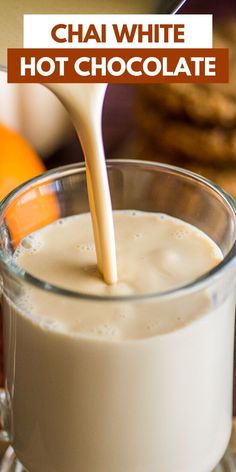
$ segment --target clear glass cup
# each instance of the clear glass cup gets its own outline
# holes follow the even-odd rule
[[[13,253],[20,240],[33,231],[57,219],[89,211],[84,164],[68,166],[51,171],[24,184],[10,194],[0,205],[0,265],[2,280],[2,302],[3,310],[5,390],[1,392],[1,415],[4,426],[1,436],[11,442],[18,460],[9,449],[0,471],[24,471],[22,464],[31,472],[153,472],[159,470],[163,472],[211,472],[225,453],[231,433],[235,296],[236,208],[234,200],[221,189],[209,181],[188,171],[166,165],[132,160],[111,160],[107,164],[113,208],[166,213],[186,221],[201,229],[215,241],[223,252],[224,259],[216,268],[186,286],[163,293],[154,293],[140,296],[106,297],[92,296],[55,287],[28,274],[14,264]],[[73,303],[80,311],[86,306],[99,312],[113,312],[119,305],[128,316],[135,316],[142,330],[142,324],[151,312],[157,314],[162,310],[175,319],[175,329],[154,336],[150,325],[150,333],[137,339],[111,341],[67,335],[56,326],[50,326],[35,318],[27,304],[23,312],[19,302],[30,287],[42,294],[48,307],[55,312],[57,304],[63,304],[68,314]],[[216,471],[235,470],[232,460],[227,456]],[[186,325],[176,329],[176,322],[186,316]],[[196,318],[188,324],[188,317]]]

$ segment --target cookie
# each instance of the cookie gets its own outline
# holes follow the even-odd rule
[[[175,120],[159,113],[147,106],[139,105],[136,109],[136,119],[140,134],[145,136],[148,142],[151,138],[157,150],[175,158],[187,159],[206,164],[228,163],[236,162],[236,130],[216,126],[203,127],[197,126],[193,123],[181,120]]]
[[[217,166],[211,165],[206,165],[187,160],[182,158],[182,159],[172,155],[161,152],[157,150],[154,142],[151,139],[148,143],[144,141],[142,143],[139,154],[136,156],[140,159],[158,162],[161,163],[168,164],[186,169],[203,176],[207,178],[215,183],[221,187],[227,192],[231,194],[236,199],[236,164],[228,166],[226,165],[221,165]]]
[[[155,84],[140,88],[140,101],[144,102],[146,106],[161,111],[161,113],[172,117],[184,120],[189,120],[199,125],[207,124],[208,125],[222,125],[226,127],[231,127],[236,125],[236,96],[227,95],[207,86],[195,84]],[[236,91],[236,83],[235,85],[235,93]]]
[[[230,84],[159,84],[138,86],[138,98],[135,113],[138,131],[137,144],[137,157],[171,164],[188,168],[213,180],[236,197],[236,22],[227,20],[218,26],[214,36],[214,47],[229,47],[230,67]]]
[[[225,127],[234,127],[236,123],[236,29],[235,22],[227,22],[218,27],[214,35],[214,47],[221,48],[228,48],[229,52],[230,66],[229,70],[230,74],[230,84],[156,84],[141,86],[138,87],[141,102],[147,103],[149,107],[161,110],[161,113],[169,116],[192,121],[197,124],[216,125],[221,125]]]

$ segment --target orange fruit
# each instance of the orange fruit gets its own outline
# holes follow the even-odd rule
[[[0,152],[1,156],[0,163],[0,200],[18,185],[31,178],[43,172],[45,168],[41,160],[23,137],[17,133],[0,124]]]
[[[15,248],[23,237],[53,221],[59,217],[59,206],[55,195],[52,186],[48,185],[45,192],[36,183],[25,199],[22,194],[12,202],[7,209],[5,216],[11,234],[12,242]],[[45,168],[42,162],[35,152],[23,137],[1,124],[0,125],[0,200],[18,185],[33,177],[43,172]]]

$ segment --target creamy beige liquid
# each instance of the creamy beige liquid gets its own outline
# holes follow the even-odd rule
[[[49,88],[58,96],[68,111],[77,131],[84,153],[86,168],[87,185],[89,198],[90,210],[92,216],[94,239],[95,243],[98,268],[107,284],[112,284],[117,282],[117,273],[116,252],[111,202],[103,145],[102,132],[101,126],[103,102],[106,89],[106,84],[50,84]]]
[[[41,279],[61,287],[88,294],[107,295],[124,294],[128,295],[154,293],[161,292],[185,285],[209,270],[222,260],[222,253],[216,244],[198,229],[178,219],[162,214],[150,213],[133,210],[113,211],[116,230],[116,247],[118,263],[118,282],[112,286],[107,285],[103,280],[96,267],[96,256],[90,214],[84,214],[60,220],[22,241],[15,255],[16,262],[30,273]]]
[[[233,327],[234,319],[234,294],[216,303],[210,292],[204,290],[181,297],[154,298],[136,301],[94,301],[57,296],[34,287],[18,297],[18,309],[5,298],[5,339],[7,339],[5,365],[7,383],[13,418],[13,446],[19,458],[30,472],[210,472],[222,456],[228,441],[231,429]],[[223,258],[219,248],[206,236],[197,229],[171,217],[132,211],[114,212],[119,281],[115,286],[107,286],[97,270],[90,215],[79,215],[54,223],[24,240],[15,253],[15,261],[36,276],[56,285],[83,292],[110,295],[155,292],[185,284],[217,264]]]

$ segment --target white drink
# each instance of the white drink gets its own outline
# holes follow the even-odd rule
[[[206,290],[184,297],[117,302],[82,300],[60,297],[34,287],[18,299],[18,309],[5,299],[5,329],[11,353],[6,352],[6,375],[14,419],[13,446],[20,461],[32,472],[211,472],[225,450],[231,431],[232,357],[234,311],[234,294],[216,307]],[[75,216],[49,226],[25,240],[15,253],[15,261],[32,274],[58,286],[92,294],[107,295],[127,295],[162,291],[183,285],[216,265],[223,258],[219,248],[205,235],[193,227],[171,217],[138,212],[114,212],[119,280],[116,285],[106,286],[97,270],[90,215]]]
[[[103,145],[102,132],[101,126],[103,102],[106,89],[106,84],[50,84],[49,87],[60,99],[69,113],[74,124],[84,152],[86,167],[87,187],[88,191],[90,208],[93,224],[93,232],[96,250],[97,265],[106,283],[112,284],[117,282],[117,273],[116,252],[111,202]]]

